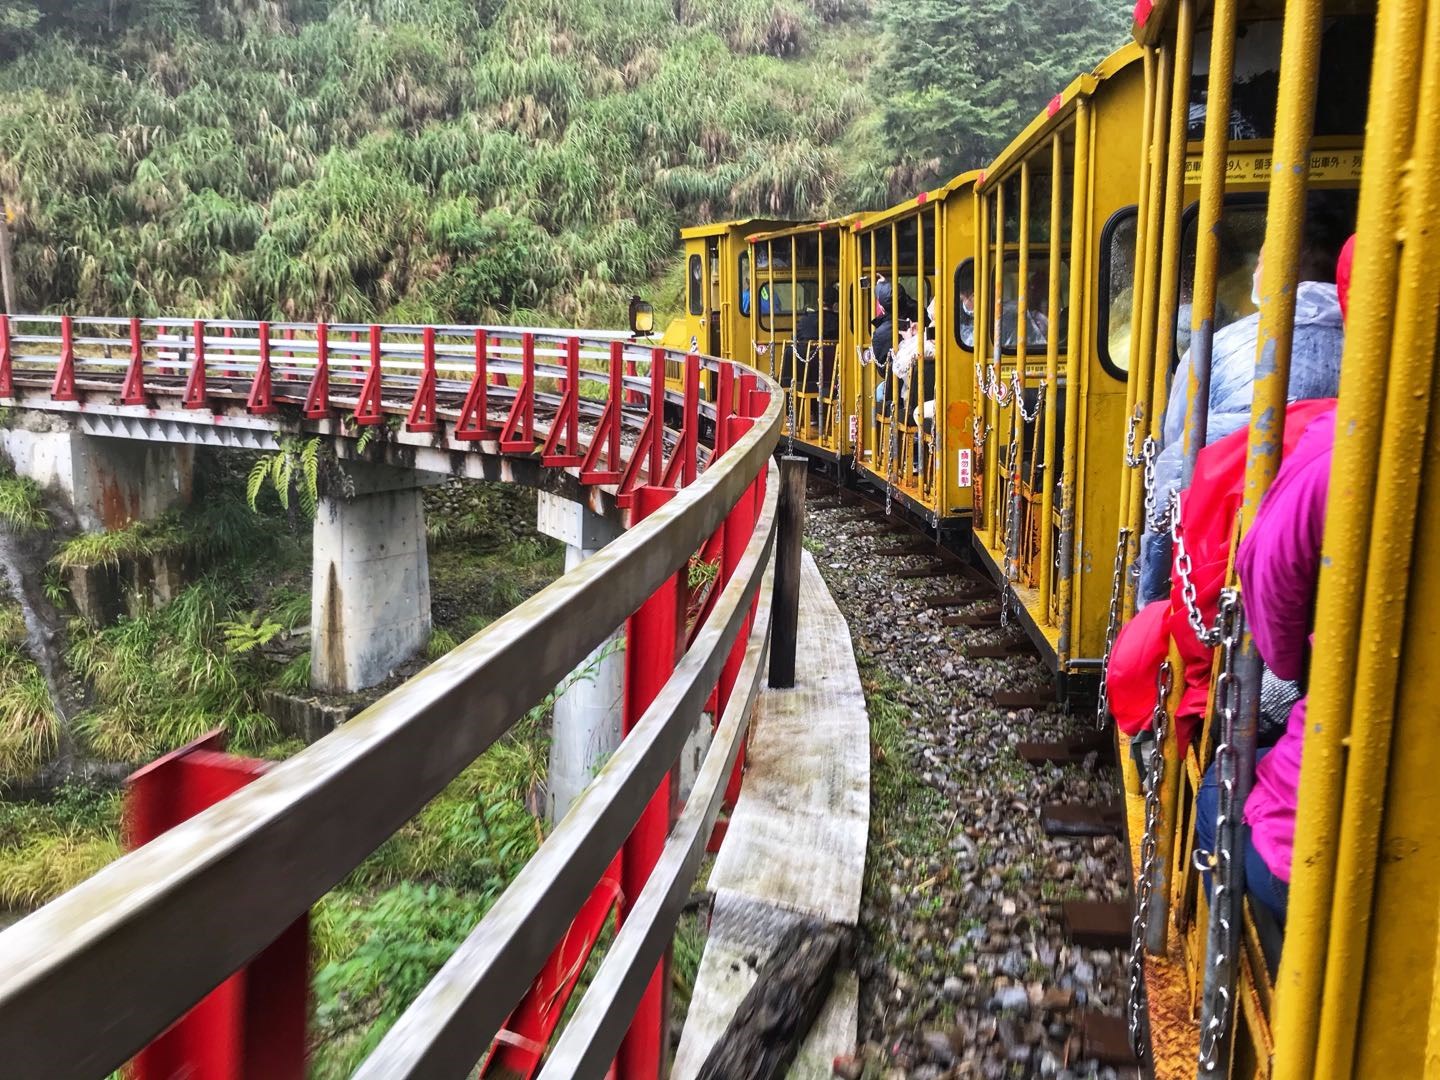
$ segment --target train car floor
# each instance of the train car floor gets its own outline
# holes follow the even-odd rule
[[[758,700],[749,745],[745,781],[708,881],[714,896],[712,919],[672,1076],[681,1080],[695,1076],[781,936],[801,918],[854,928],[859,917],[870,810],[870,762],[866,705],[846,623],[808,551],[803,553],[795,688],[784,690],[765,689]],[[789,1074],[801,1080],[830,1076],[834,1057],[849,1052],[856,1040],[858,981],[852,972],[840,977]]]

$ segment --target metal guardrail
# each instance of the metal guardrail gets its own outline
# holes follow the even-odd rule
[[[763,587],[772,541],[777,483],[765,479],[781,426],[781,396],[772,383],[706,358],[721,382],[719,420],[729,411],[725,397],[738,389],[741,417],[717,425],[722,452],[640,524],[329,735],[229,797],[117,861],[0,935],[0,1057],[7,1075],[46,1077],[95,1076],[116,1068],[271,941],[417,812],[572,670],[725,526],[733,511],[754,524],[741,554],[728,545],[723,589],[665,685],[622,745],[504,895],[361,1069],[370,1077],[465,1075],[470,1072],[618,849],[679,753],[687,723],[696,719],[737,642],[743,640],[741,674],[723,707],[720,728],[694,792],[641,896],[546,1073],[571,1060],[580,1076],[607,1060],[677,916],[676,897],[694,875],[700,839],[708,835],[755,694],[769,622]],[[8,335],[8,374],[22,371],[38,335]],[[204,361],[222,368],[236,357],[220,355]],[[753,630],[740,637],[753,610]]]

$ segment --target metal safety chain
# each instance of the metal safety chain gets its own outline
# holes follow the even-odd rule
[[[1141,460],[1143,468],[1142,479],[1145,501],[1145,518],[1149,529],[1158,534],[1168,531],[1169,527],[1171,507],[1168,499],[1164,508],[1157,509],[1156,472],[1155,464],[1159,449],[1159,443],[1148,434],[1142,443]]]
[[[1223,619],[1217,618],[1216,626],[1207,628],[1197,602],[1197,590],[1191,576],[1193,568],[1191,558],[1185,544],[1184,533],[1181,517],[1180,496],[1178,492],[1173,492],[1169,501],[1169,530],[1175,552],[1175,568],[1180,580],[1180,594],[1189,624],[1200,643],[1212,648],[1222,640]]]
[[[1037,386],[1036,404],[1028,413],[1024,406],[1019,375],[1017,370],[1012,376],[1011,387],[1013,396],[1023,421],[1027,423],[1034,423],[1039,416],[1043,405],[1046,386],[1042,383]]]
[[[1127,1027],[1132,1048],[1138,1059],[1147,1058],[1142,1018],[1146,1010],[1147,996],[1144,978],[1144,955],[1156,869],[1160,812],[1160,792],[1164,781],[1165,765],[1163,749],[1168,727],[1167,702],[1173,686],[1172,666],[1168,658],[1160,666],[1156,680],[1156,699],[1152,712],[1151,725],[1155,740],[1146,779],[1144,831],[1140,847],[1140,871],[1131,926],[1131,937],[1128,967],[1129,991],[1127,1003]]]
[[[795,351],[793,338],[789,343],[791,362],[791,378],[790,385],[785,389],[787,404],[787,454],[794,457],[794,446],[796,422],[796,409],[795,405],[796,391],[796,377],[799,367],[798,358]]]
[[[1011,593],[1009,584],[1018,578],[1018,557],[1017,552],[1019,525],[1019,498],[1018,493],[1019,469],[1016,463],[1017,442],[1015,430],[1016,426],[1012,421],[1006,466],[1010,479],[1010,489],[1007,500],[1008,504],[1004,567],[1006,587],[1001,590],[1001,626],[1006,627],[1010,625]]]
[[[1102,657],[1095,718],[1097,730],[1105,729],[1108,710],[1108,697],[1107,684],[1108,668],[1119,628],[1125,553],[1131,532],[1127,525],[1119,528],[1114,558],[1112,582],[1104,649]]]
[[[1127,431],[1125,441],[1125,465],[1130,468],[1139,467],[1142,463],[1142,459],[1136,455],[1136,437],[1138,426],[1143,418],[1143,408],[1137,404],[1128,421]]]
[[[1214,1070],[1231,1021],[1233,998],[1235,931],[1230,915],[1231,895],[1235,888],[1235,842],[1241,808],[1237,806],[1238,756],[1234,743],[1240,699],[1240,685],[1235,663],[1241,636],[1242,617],[1238,590],[1229,587],[1221,591],[1217,623],[1221,653],[1220,673],[1216,680],[1214,695],[1220,730],[1214,759],[1218,785],[1218,807],[1215,824],[1216,850],[1212,853],[1196,849],[1192,858],[1195,869],[1214,874],[1209,935],[1213,950],[1207,960],[1208,970],[1225,974],[1210,987],[1202,1015],[1208,1014],[1200,1035],[1199,1066],[1205,1073]]]

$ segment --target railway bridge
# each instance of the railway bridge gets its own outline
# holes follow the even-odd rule
[[[318,689],[371,686],[424,645],[430,627],[422,486],[452,476],[508,480],[540,489],[542,527],[570,545],[564,576],[304,751],[276,765],[226,755],[218,735],[174,752],[132,776],[127,855],[0,935],[0,1052],[7,1076],[101,1076],[129,1061],[136,1076],[275,1077],[304,1075],[308,909],[611,637],[623,633],[623,740],[511,885],[359,1070],[366,1077],[509,1075],[655,1077],[664,1063],[665,953],[707,846],[740,850],[747,735],[772,694],[794,713],[794,678],[803,468],[770,460],[782,426],[779,390],[762,376],[718,359],[648,347],[614,334],[497,327],[348,325],[0,315],[0,396],[11,410],[1,439],[19,471],[62,491],[91,530],[157,514],[188,496],[195,446],[274,450],[317,439],[336,474],[321,490],[314,537],[313,668]],[[712,727],[710,748],[683,806],[671,789],[674,764],[691,729]],[[556,1028],[611,911],[621,925],[563,1031]],[[847,830],[856,888],[839,902],[839,918],[855,921],[865,831]],[[694,556],[719,565],[717,579],[692,590],[685,570]]]

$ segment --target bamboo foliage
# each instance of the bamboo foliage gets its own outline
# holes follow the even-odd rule
[[[677,225],[697,218],[752,213],[800,217],[831,212],[840,196],[881,195],[876,162],[851,135],[873,112],[867,92],[831,62],[776,60],[804,53],[812,39],[864,40],[864,0],[514,0],[313,0],[309,2],[136,0],[116,33],[102,34],[81,16],[44,15],[21,53],[0,66],[0,193],[12,207],[21,300],[25,308],[373,321],[397,314],[458,320],[504,318],[522,310],[581,320],[613,312],[672,259]]]

